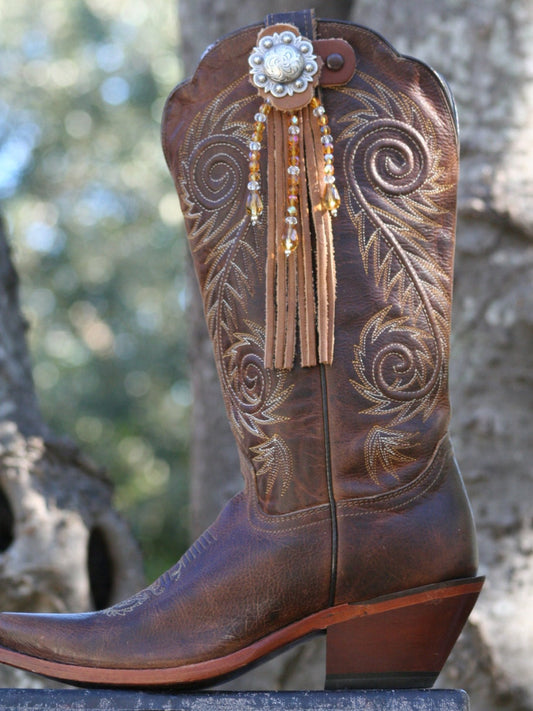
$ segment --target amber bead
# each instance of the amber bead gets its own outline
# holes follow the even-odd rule
[[[287,257],[297,249],[299,239],[298,234],[295,228],[291,225],[289,225],[283,237],[283,242],[282,242],[285,254]]]
[[[259,218],[263,211],[263,203],[259,194],[257,191],[250,191],[247,198],[246,207],[247,211],[251,218],[252,224],[256,224]]]
[[[341,203],[340,196],[336,187],[334,183],[327,183],[323,198],[323,205],[325,209],[329,211],[335,216],[337,211]]]

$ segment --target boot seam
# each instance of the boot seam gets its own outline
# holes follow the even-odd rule
[[[326,479],[331,525],[331,572],[329,606],[334,605],[336,596],[337,580],[338,558],[338,533],[337,510],[334,491],[331,455],[331,444],[329,426],[329,416],[326,372],[324,364],[320,364],[320,375],[322,408],[322,412],[324,431],[324,454]]]
[[[250,525],[256,530],[268,532],[274,535],[282,534],[286,532],[294,531],[304,527],[320,524],[329,521],[329,507],[327,503],[321,504],[294,512],[278,514],[269,514],[264,512],[260,507],[257,497],[255,496],[249,498],[244,495],[243,498],[248,501],[248,517]],[[295,524],[288,528],[283,526],[284,523]],[[310,518],[314,519],[309,521],[304,520]]]

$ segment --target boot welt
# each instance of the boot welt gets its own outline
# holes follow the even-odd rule
[[[416,688],[432,686],[463,627],[483,585],[484,577],[475,577],[426,586],[358,603],[338,605],[313,614],[224,657],[181,666],[160,668],[105,668],[71,665],[30,656],[0,647],[0,662],[71,684],[83,686],[142,688],[197,688],[209,686],[241,673],[296,643],[316,634],[326,633],[326,688]]]

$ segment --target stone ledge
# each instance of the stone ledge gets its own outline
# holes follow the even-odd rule
[[[70,690],[0,689],[0,711],[159,711],[378,711],[470,711],[468,695],[462,690],[399,690],[256,692],[203,692],[174,694],[102,689]]]

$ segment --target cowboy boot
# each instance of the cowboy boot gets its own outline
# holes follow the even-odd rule
[[[332,21],[317,22],[309,11],[268,17],[265,26],[252,26],[221,40],[207,51],[192,79],[177,87],[168,100],[163,121],[163,148],[179,193],[227,410],[239,451],[245,485],[176,565],[145,590],[110,609],[76,615],[0,615],[0,661],[76,684],[140,686],[205,686],[240,671],[310,634],[327,633],[327,687],[432,686],[481,589],[471,512],[449,441],[448,361],[457,173],[457,134],[453,103],[443,82],[425,64],[399,55],[380,37],[363,27]]]

